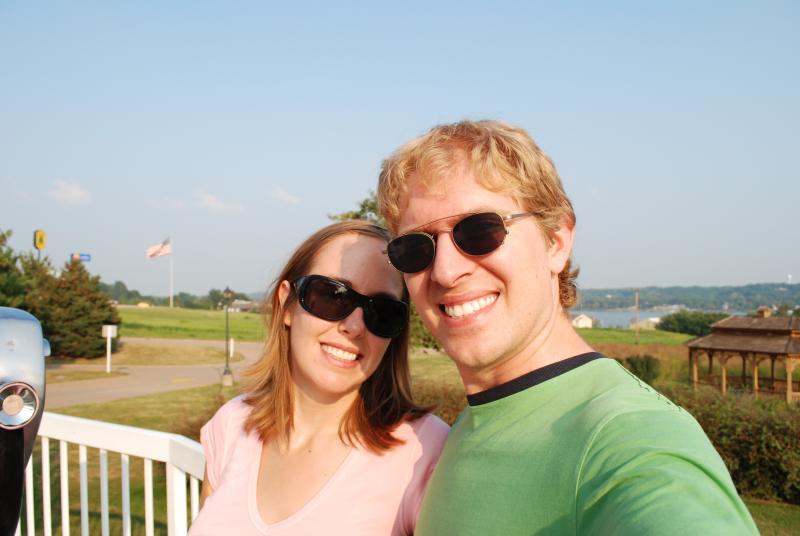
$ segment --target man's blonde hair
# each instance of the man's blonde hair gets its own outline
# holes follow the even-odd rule
[[[401,211],[407,202],[408,181],[414,176],[426,188],[431,188],[451,174],[464,158],[478,182],[489,190],[507,195],[515,199],[524,210],[535,212],[538,222],[546,237],[552,241],[555,232],[565,224],[573,228],[577,219],[552,161],[538,146],[524,129],[498,121],[485,120],[481,121],[463,121],[452,124],[436,126],[425,134],[406,143],[383,162],[377,192],[379,210],[390,230],[396,234]],[[578,269],[572,270],[570,258],[559,276],[559,292],[561,304],[565,309],[575,305],[577,292],[576,283]]]

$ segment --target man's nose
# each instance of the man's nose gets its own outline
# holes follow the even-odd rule
[[[448,288],[454,287],[460,279],[473,271],[475,266],[475,261],[470,257],[457,248],[453,240],[452,233],[439,233],[436,237],[436,250],[431,269],[431,279],[443,287]]]

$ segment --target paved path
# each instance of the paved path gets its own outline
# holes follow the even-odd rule
[[[140,366],[128,365],[114,366],[113,370],[125,372],[126,376],[54,383],[46,386],[45,409],[49,410],[79,404],[96,403],[137,396],[220,383],[224,364],[186,366],[188,365]],[[120,341],[129,344],[139,344],[185,346],[188,352],[197,347],[216,347],[224,352],[224,341],[189,340],[144,338],[124,338]],[[246,359],[230,364],[236,379],[240,370],[258,359],[261,349],[261,343],[251,342],[235,342],[235,351],[244,355]],[[105,361],[97,365],[75,365],[53,364],[47,367],[52,370],[105,370]]]

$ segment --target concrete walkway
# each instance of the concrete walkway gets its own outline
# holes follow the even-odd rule
[[[125,372],[125,376],[55,383],[46,385],[45,410],[50,411],[59,408],[80,404],[96,403],[137,396],[171,391],[220,383],[224,366],[224,362],[217,365],[144,365],[140,366],[130,365],[113,366],[113,370]],[[219,348],[224,353],[224,341],[142,338],[124,338],[120,341],[126,344],[141,344],[179,346],[186,347],[187,353],[191,352],[192,348],[205,347]],[[235,342],[235,351],[244,355],[245,359],[230,364],[236,381],[241,370],[256,361],[260,356],[262,344],[255,342]],[[105,370],[105,360],[100,365],[81,365],[47,364],[49,370]]]

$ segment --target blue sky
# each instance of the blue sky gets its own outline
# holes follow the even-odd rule
[[[168,293],[168,260],[144,258],[144,249],[170,236],[174,244],[175,289],[199,294],[228,285],[244,292],[264,290],[298,241],[329,221],[325,215],[350,209],[374,187],[381,160],[403,142],[438,123],[467,118],[498,118],[524,126],[555,161],[579,217],[574,258],[583,271],[579,283],[586,288],[658,285],[721,285],[800,280],[800,250],[797,246],[800,152],[800,5],[796,2],[441,2],[407,2],[379,7],[369,2],[270,4],[263,2],[0,2],[0,229],[12,229],[14,249],[30,249],[34,229],[48,232],[47,254],[59,265],[74,251],[93,255],[86,267],[109,283],[118,280],[147,294]]]

